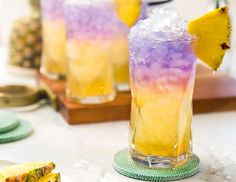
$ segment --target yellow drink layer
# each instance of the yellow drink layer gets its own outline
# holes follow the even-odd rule
[[[191,85],[186,91],[182,90],[177,90],[173,93],[161,93],[163,94],[146,92],[145,90],[135,92],[135,96],[132,100],[131,125],[130,123],[131,129],[130,136],[131,148],[140,153],[144,155],[153,156],[167,157],[171,157],[176,158],[182,155],[188,154],[191,150],[191,132],[192,110],[192,101],[191,103],[193,88]]]
[[[54,22],[50,21],[43,21],[43,61],[42,63],[43,67],[47,73],[52,74],[66,75],[66,57],[65,46],[66,42],[65,31],[64,22],[60,20],[55,20]]]
[[[129,58],[128,41],[126,37],[119,36],[121,37],[116,37],[114,40],[112,48],[113,48],[112,53],[112,61],[114,65],[114,71],[115,79],[116,83],[129,83]]]
[[[68,73],[67,88],[69,97],[74,98],[78,98],[82,99],[87,97],[100,96],[108,95],[113,93],[113,70],[110,58],[109,44],[107,44],[104,42],[99,42],[84,40],[80,40],[78,41],[68,41],[67,47],[68,49],[68,69],[71,71]]]

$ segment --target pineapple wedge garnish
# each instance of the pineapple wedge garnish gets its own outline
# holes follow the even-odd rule
[[[196,41],[193,42],[193,50],[197,57],[202,61],[212,68],[213,70],[217,70],[218,68],[222,63],[222,61],[227,49],[231,48],[230,47],[229,41],[231,33],[231,27],[230,20],[227,7],[222,7],[212,11],[197,19],[190,21],[188,25],[188,32],[196,36]]]
[[[114,0],[115,3],[117,16],[129,27],[131,27],[135,24],[139,17],[141,12],[142,4],[141,0]]]
[[[35,182],[39,180],[41,178],[50,173],[55,168],[55,164],[52,162],[37,162],[35,163],[30,163],[14,165],[1,170],[0,171],[0,182]]]
[[[60,173],[54,173],[56,174],[51,173],[45,176],[36,182],[61,182]]]

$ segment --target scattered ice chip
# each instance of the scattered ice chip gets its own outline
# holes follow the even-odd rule
[[[208,176],[205,174],[204,174],[200,176],[200,179],[204,181],[208,181]]]
[[[100,179],[100,182],[122,182],[116,175],[108,173],[106,173],[103,178]]]
[[[105,170],[97,165],[96,164],[92,164],[88,169],[88,171],[94,173],[99,174],[103,174]]]
[[[210,168],[214,170],[215,171],[223,169],[224,166],[223,165],[221,161],[216,161],[215,163],[210,166]]]
[[[89,168],[90,164],[89,162],[83,159],[80,160],[76,163],[74,165],[75,168],[80,168],[85,169]]]
[[[69,177],[62,175],[61,176],[61,181],[66,182],[72,182],[72,181]]]
[[[233,178],[229,175],[227,175],[226,174],[225,179],[230,180]]]

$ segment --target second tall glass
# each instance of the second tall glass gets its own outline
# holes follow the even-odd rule
[[[41,72],[49,78],[52,79],[57,79],[64,78],[66,73],[66,67],[65,36],[65,30],[64,19],[63,6],[64,0],[41,0],[42,14],[43,39],[43,55],[42,59]]]
[[[113,68],[111,60],[112,52],[111,48],[118,21],[114,11],[113,3],[88,0],[79,0],[81,1],[67,0],[64,7],[65,12],[67,39],[68,72],[67,79],[67,96],[70,100],[81,103],[90,104],[107,102],[113,100],[116,94],[114,87],[114,81]]]

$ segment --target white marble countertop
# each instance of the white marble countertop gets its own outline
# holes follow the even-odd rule
[[[57,170],[70,179],[69,181],[64,178],[63,182],[127,182],[136,181],[117,174],[112,167],[113,156],[119,150],[127,147],[128,135],[128,121],[72,126],[68,125],[60,115],[48,106],[45,106],[37,110],[24,112],[15,112],[19,117],[28,121],[33,125],[34,133],[29,137],[23,140],[17,142],[5,144],[0,144],[0,165],[5,163],[2,161],[22,162],[45,161],[54,161],[57,166]],[[194,152],[201,158],[201,172],[194,177],[184,180],[186,182],[199,182],[206,181],[213,182],[236,181],[236,112],[219,113],[199,115],[193,116],[193,140]],[[33,78],[26,79],[7,73],[5,69],[5,65],[4,61],[0,61],[0,84],[7,83],[19,83],[23,82],[31,84],[35,84]]]

